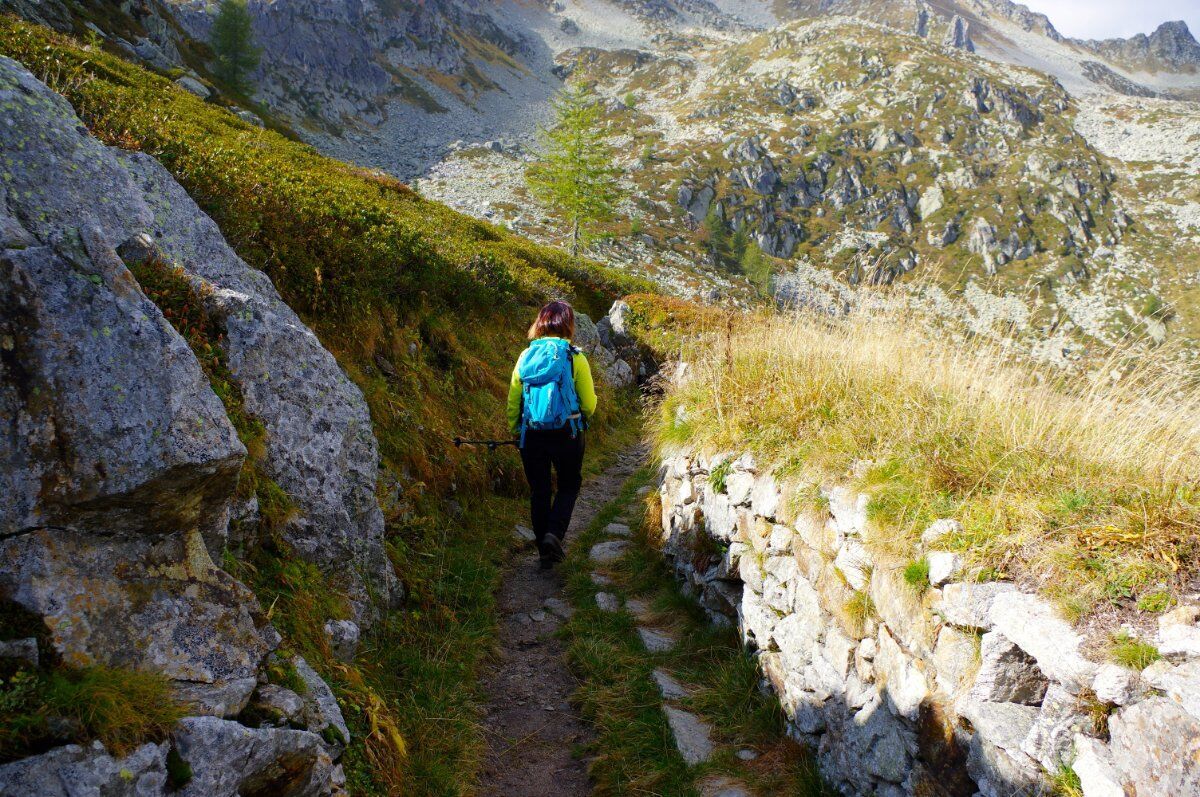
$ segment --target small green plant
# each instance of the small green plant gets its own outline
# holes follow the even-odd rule
[[[1090,721],[1092,734],[1099,738],[1107,738],[1109,733],[1109,719],[1118,706],[1100,700],[1094,691],[1088,688],[1083,688],[1077,697],[1077,704]]]
[[[1114,634],[1110,647],[1110,654],[1114,661],[1124,666],[1132,669],[1141,670],[1162,658],[1160,653],[1154,645],[1135,638],[1126,631],[1122,630]]]
[[[305,695],[308,690],[307,684],[300,675],[290,659],[280,656],[268,666],[267,675],[270,683],[287,688],[300,695]]]
[[[724,493],[727,489],[727,479],[732,470],[733,462],[732,458],[727,458],[714,467],[709,475],[709,485],[716,493]]]
[[[320,733],[323,740],[330,745],[339,745],[344,746],[346,743],[346,739],[339,729],[331,724],[325,727]]]
[[[623,102],[626,108],[631,109],[635,108],[637,103],[637,96],[635,92],[629,91],[624,95]]]
[[[1070,765],[1061,764],[1057,770],[1050,774],[1050,781],[1053,794],[1057,797],[1083,797],[1081,780]]]
[[[181,756],[176,748],[172,746],[167,753],[166,766],[168,783],[172,789],[179,789],[186,785],[193,778],[193,771],[191,765]]]
[[[1144,594],[1137,600],[1137,608],[1141,611],[1152,613],[1161,613],[1167,611],[1174,603],[1174,599],[1170,593],[1164,590],[1159,590]]]
[[[876,609],[873,599],[865,590],[856,590],[844,604],[843,609],[846,618],[854,632],[860,635],[864,632],[867,622],[876,616]]]
[[[910,563],[903,569],[903,578],[906,584],[913,589],[919,592],[923,592],[929,585],[929,576],[930,566],[927,557],[923,557]]]

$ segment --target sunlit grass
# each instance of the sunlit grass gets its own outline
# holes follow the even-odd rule
[[[1136,363],[1118,354],[1088,377],[1040,371],[1024,365],[1002,347],[983,341],[952,341],[932,335],[918,324],[897,316],[864,314],[838,321],[805,315],[764,318],[731,332],[714,326],[682,349],[688,375],[663,401],[656,435],[661,448],[684,446],[710,452],[747,450],[783,475],[847,479],[852,464],[871,463],[857,484],[871,495],[870,522],[886,530],[873,543],[910,562],[918,534],[935,518],[957,517],[964,529],[941,544],[964,553],[975,571],[1025,581],[1056,597],[1078,617],[1102,605],[1162,607],[1200,565],[1197,542],[1200,514],[1196,504],[1200,456],[1200,392],[1147,357]]]

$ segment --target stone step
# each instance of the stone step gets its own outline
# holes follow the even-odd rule
[[[574,613],[574,609],[564,601],[555,597],[548,597],[543,603],[543,608],[550,613],[563,620],[570,620]]]
[[[662,708],[666,716],[678,750],[688,766],[695,766],[710,760],[715,748],[712,740],[712,726],[694,714],[676,707],[664,704]]]
[[[719,776],[713,776],[702,781],[698,786],[700,797],[754,797],[754,793],[743,783],[731,778]]]
[[[591,560],[598,564],[608,564],[615,561],[624,555],[630,544],[624,540],[612,540],[594,544],[589,553]]]
[[[611,522],[605,528],[603,533],[613,536],[628,538],[632,533],[629,525],[623,522]]]
[[[652,674],[655,681],[660,690],[663,698],[667,700],[676,700],[684,698],[690,694],[690,690],[681,683],[665,670],[661,668],[656,668]]]
[[[648,652],[653,653],[667,652],[671,650],[675,647],[676,641],[671,635],[661,631],[643,626],[638,626],[637,632]]]
[[[615,613],[621,611],[621,603],[619,598],[611,593],[602,591],[595,594],[595,602],[600,609],[606,612]]]
[[[614,580],[608,576],[598,572],[591,572],[591,580],[593,584],[599,587],[606,587],[614,585]]]
[[[651,610],[649,604],[645,601],[634,598],[630,598],[626,600],[626,606],[633,615],[640,621],[647,622],[651,615]]]

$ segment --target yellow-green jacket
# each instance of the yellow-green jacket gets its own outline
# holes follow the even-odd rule
[[[573,380],[579,398],[581,413],[589,420],[594,413],[597,405],[597,398],[588,361],[583,353],[575,353],[572,360]],[[510,431],[515,435],[519,434],[522,408],[522,385],[519,377],[518,368],[514,367],[511,378],[507,404],[507,417]]]

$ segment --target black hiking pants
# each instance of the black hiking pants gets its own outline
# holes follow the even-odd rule
[[[583,432],[578,432],[572,437],[569,427],[558,430],[527,430],[525,437],[525,446],[520,451],[524,469],[530,488],[531,523],[540,549],[545,534],[550,533],[562,540],[565,536],[582,483],[581,471],[585,447]],[[557,492],[552,489],[552,468],[557,478]]]

